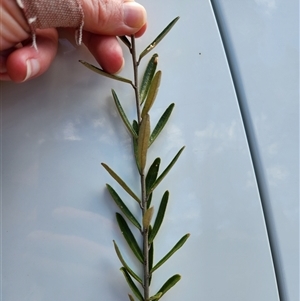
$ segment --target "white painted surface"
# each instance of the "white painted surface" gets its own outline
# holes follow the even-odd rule
[[[77,59],[93,60],[84,48],[74,49],[63,41],[56,62],[44,76],[25,84],[19,85],[2,83],[2,253],[2,296],[5,301],[26,300],[126,300],[128,288],[118,269],[119,263],[113,249],[112,239],[116,239],[126,252],[125,244],[114,223],[115,207],[104,188],[108,181],[121,192],[99,163],[105,162],[125,177],[133,188],[137,188],[132,159],[130,139],[118,118],[110,96],[110,87],[115,88],[129,115],[133,118],[134,112],[131,87],[97,76],[79,64]],[[165,189],[170,189],[171,199],[167,219],[157,239],[156,259],[160,258],[184,233],[191,232],[191,237],[186,246],[158,271],[153,281],[155,291],[167,277],[179,272],[183,277],[180,283],[166,295],[165,300],[183,300],[278,301],[278,296],[267,236],[251,160],[238,106],[225,56],[212,10],[208,1],[191,1],[187,3],[168,1],[153,3],[144,2],[149,12],[149,31],[140,41],[140,49],[146,46],[167,23],[179,14],[182,18],[163,43],[157,47],[163,76],[160,92],[151,116],[156,120],[171,101],[176,103],[175,111],[167,127],[151,150],[150,158],[162,157],[162,166],[166,166],[180,147],[186,144],[186,150],[167,178],[157,189],[156,196],[159,200]],[[122,75],[128,74],[131,66],[129,62]]]
[[[239,92],[240,100],[245,112],[254,155],[257,165],[257,170],[264,204],[273,243],[274,254],[282,289],[282,301],[299,301],[299,152],[299,1],[295,0],[285,1],[272,0],[268,1],[217,1],[212,1],[217,9],[224,38]]]

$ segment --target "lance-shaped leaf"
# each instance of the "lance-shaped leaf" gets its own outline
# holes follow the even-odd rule
[[[163,264],[177,251],[182,247],[187,240],[189,238],[190,234],[187,234],[183,236],[176,244],[161,260],[152,268],[151,273],[152,273],[156,270]]]
[[[150,272],[153,266],[154,256],[154,245],[155,244],[151,243],[149,248],[149,285],[151,284],[152,276],[152,274]],[[151,233],[151,225],[149,228],[149,233]]]
[[[147,174],[146,179],[146,193],[148,196],[148,191],[150,191],[150,189],[154,183],[156,181],[160,165],[161,160],[160,158],[156,158],[150,167]]]
[[[132,295],[128,294],[130,301],[135,301]]]
[[[156,236],[160,228],[163,221],[166,209],[168,202],[169,197],[169,193],[170,192],[166,191],[163,196],[161,201],[160,205],[155,221],[152,229],[150,234],[149,235],[149,244],[151,244]]]
[[[133,139],[133,144],[134,156],[138,170],[140,171],[141,169],[139,165],[138,158],[138,139],[134,138]],[[138,135],[139,130],[139,126],[136,120],[133,120],[133,128],[136,132]]]
[[[182,147],[178,152],[170,163],[162,173],[157,179],[152,186],[149,192],[150,193],[156,188],[163,179],[168,173],[170,170],[174,165],[178,159],[180,155],[184,149],[186,147]]]
[[[133,120],[132,125],[133,128],[137,135],[138,135],[139,130],[139,126],[137,121],[135,120]]]
[[[151,204],[152,200],[152,198],[153,194],[151,193],[150,193],[147,199],[147,208],[149,208]]]
[[[133,252],[137,258],[142,264],[143,262],[143,255],[141,250],[135,238],[130,229],[122,215],[118,213],[116,213],[116,216],[119,227],[122,233],[130,248]]]
[[[179,18],[180,17],[176,17],[173,21],[170,22],[167,26],[154,40],[151,44],[147,46],[145,50],[140,54],[138,62],[140,62],[142,58],[146,55],[157,46],[157,45],[167,34],[172,28],[178,20]]]
[[[101,163],[101,164],[106,170],[117,182],[129,195],[139,203],[141,202],[139,198],[138,197],[118,175],[107,165],[105,163]]]
[[[137,152],[138,166],[140,166],[140,173],[142,173],[144,169],[146,164],[147,154],[148,145],[150,134],[150,119],[148,113],[142,120],[139,130],[137,146]]]
[[[148,300],[150,301],[159,300],[162,296],[163,294],[160,292],[155,295],[151,296]]]
[[[119,38],[130,50],[131,48],[131,43],[127,37],[125,36],[119,36]]]
[[[107,72],[102,69],[88,63],[84,61],[80,60],[78,61],[81,63],[89,69],[99,74],[112,79],[123,82],[130,84],[133,86],[133,82],[129,79],[119,76],[111,74]]]
[[[168,279],[163,286],[162,286],[157,294],[161,293],[161,297],[177,283],[181,278],[181,276],[177,274],[173,276]]]
[[[127,264],[123,258],[121,253],[115,241],[113,241],[115,250],[118,257],[123,266],[130,275],[141,284],[143,284],[143,283],[140,277],[133,272],[132,270]]]
[[[151,83],[144,106],[142,110],[141,116],[143,119],[145,115],[148,114],[156,98],[160,84],[162,72],[161,71],[157,71]]]
[[[106,184],[108,190],[113,199],[118,206],[124,214],[128,219],[128,220],[132,222],[132,224],[140,230],[141,230],[141,226],[135,217],[128,208],[116,192],[109,184]]]
[[[140,94],[140,99],[141,105],[144,101],[148,93],[152,80],[155,73],[158,61],[158,54],[154,54],[150,60],[147,66],[141,82],[139,94]]]
[[[173,102],[165,111],[159,120],[157,124],[153,130],[150,137],[149,142],[149,148],[152,143],[153,143],[160,133],[166,124],[170,116],[175,105]]]
[[[144,229],[148,229],[151,222],[152,217],[153,215],[154,209],[153,207],[149,207],[151,208],[147,209],[143,217],[143,227]]]
[[[126,269],[122,267],[120,270],[121,270],[130,288],[134,294],[134,295],[139,299],[137,300],[144,301],[144,299],[142,295],[137,287],[126,270]]]
[[[124,110],[123,109],[115,91],[112,88],[112,93],[115,104],[117,108],[119,114],[121,118],[124,123],[124,124],[129,131],[133,137],[137,138],[137,134],[130,123],[126,115]]]

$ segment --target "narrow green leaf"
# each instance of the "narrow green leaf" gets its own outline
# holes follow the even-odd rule
[[[134,155],[137,167],[140,173],[141,171],[141,169],[139,165],[138,156],[138,146],[137,148],[138,143],[138,139],[134,138],[133,139],[133,145]],[[136,132],[138,135],[139,130],[139,126],[136,120],[133,120],[133,128]]]
[[[148,114],[156,98],[160,84],[162,72],[161,71],[157,71],[151,83],[144,106],[142,110],[141,116],[143,119],[145,115]]]
[[[166,209],[168,202],[169,197],[169,193],[170,192],[166,191],[163,196],[161,201],[159,209],[152,229],[151,234],[149,234],[149,244],[152,243],[158,232],[160,228],[163,221]]]
[[[156,188],[166,175],[167,175],[170,170],[174,165],[178,159],[180,155],[184,149],[186,147],[182,147],[178,152],[170,163],[162,173],[157,179],[150,189],[150,193]]]
[[[134,216],[122,200],[113,188],[108,184],[106,184],[108,190],[113,199],[118,206],[124,214],[128,219],[128,220],[132,222],[132,224],[140,230],[141,230],[141,226]]]
[[[116,216],[119,227],[122,233],[130,248],[133,252],[139,261],[142,263],[144,262],[142,252],[140,248],[127,223],[121,214],[117,213],[116,212]]]
[[[140,54],[138,62],[140,62],[142,58],[146,55],[157,46],[157,45],[167,34],[172,28],[178,20],[179,18],[180,17],[176,17],[173,21],[170,22],[167,26],[154,40],[151,44],[147,46],[145,50]]]
[[[112,93],[115,104],[117,108],[119,114],[121,118],[124,123],[124,124],[133,137],[137,138],[137,134],[130,123],[126,115],[124,110],[123,109],[115,91],[112,88]]]
[[[189,238],[190,234],[187,234],[183,236],[176,244],[161,260],[152,268],[151,273],[152,273],[156,270],[163,264],[177,251],[182,247],[187,240]]]
[[[139,198],[138,197],[118,175],[106,164],[105,163],[101,163],[101,164],[106,170],[119,184],[129,195],[139,203],[141,202]]]
[[[168,279],[165,283],[160,289],[157,294],[161,293],[161,297],[177,283],[181,278],[182,277],[178,274],[177,274],[173,276]]]
[[[132,270],[127,264],[123,258],[119,249],[115,241],[113,241],[115,250],[118,257],[123,266],[130,275],[141,284],[143,284],[143,282],[137,274],[132,271]]]
[[[149,272],[151,271],[153,267],[154,253],[154,244],[152,243],[150,244],[149,253]]]
[[[154,245],[155,244],[151,243],[149,249],[149,285],[151,284],[152,276],[152,274],[150,272],[153,266],[154,256]],[[149,233],[151,233],[151,227],[149,227]]]
[[[143,103],[146,98],[147,95],[154,75],[155,73],[158,62],[158,55],[159,54],[155,53],[150,60],[147,66],[145,71],[141,82],[139,94],[140,94],[140,100],[141,104]]]
[[[143,217],[143,227],[144,229],[148,229],[151,222],[152,217],[153,215],[154,209],[153,207],[149,207],[151,208],[147,209]]]
[[[130,50],[131,48],[131,43],[127,37],[125,36],[119,36],[119,38]]]
[[[135,301],[132,295],[128,294],[130,301]]]
[[[150,193],[147,200],[147,208],[151,208],[150,207],[152,200],[153,193]]]
[[[149,148],[152,143],[153,143],[160,133],[166,124],[170,116],[175,105],[173,102],[165,111],[159,120],[157,124],[151,134],[149,142]]]
[[[162,297],[163,294],[161,292],[157,293],[157,294],[152,296],[148,299],[149,301],[158,300]]]
[[[156,158],[150,167],[147,174],[146,179],[146,193],[148,196],[148,192],[150,191],[150,189],[154,183],[156,181],[160,165],[161,160],[160,158]]]
[[[102,69],[88,63],[84,61],[80,60],[78,61],[81,63],[89,69],[99,74],[112,79],[123,82],[133,85],[132,81],[126,78],[111,74],[107,72]]]
[[[122,267],[120,270],[121,270],[130,288],[134,294],[134,295],[139,299],[137,300],[144,301],[144,299],[142,295],[137,287],[126,270],[126,269]]]
[[[147,155],[148,145],[150,134],[150,119],[148,113],[142,120],[139,130],[137,146],[137,152],[138,164],[141,168],[140,172],[143,172],[144,169],[146,164]]]
[[[138,136],[139,129],[139,126],[137,121],[135,120],[133,120],[132,125],[132,127]]]

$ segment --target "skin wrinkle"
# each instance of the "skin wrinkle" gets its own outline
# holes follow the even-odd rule
[[[96,23],[101,24],[102,22],[102,21],[100,17],[99,12],[101,10],[99,1],[95,0],[92,0],[92,1],[88,3],[89,7],[88,10],[87,10],[83,8],[83,9],[85,12],[84,20],[86,25],[87,24],[89,19],[98,20],[98,22]],[[87,15],[87,11],[91,12],[94,14],[92,15]],[[88,4],[86,3],[82,4],[84,5]]]
[[[110,10],[110,16],[112,19],[121,20],[122,20],[121,9],[117,9],[119,10],[113,10],[113,14]]]
[[[2,39],[8,39],[9,42],[9,38],[7,37],[17,36],[19,31],[19,24],[16,19],[13,18],[10,14],[5,11],[1,14],[2,21],[5,25],[6,24],[10,23],[11,25],[10,33],[8,33],[7,26],[2,26],[1,31]]]
[[[3,1],[4,3],[3,2],[4,11],[5,11],[10,14],[21,28],[24,29],[25,32],[30,33],[30,30],[28,25],[25,19],[24,18],[23,13],[20,8],[16,5],[15,5],[14,1],[10,2]],[[17,8],[19,9],[16,9]]]
[[[0,50],[6,49],[11,47],[15,45],[15,40],[21,41],[27,39],[30,31],[26,21],[23,16],[21,11],[18,7],[14,1],[1,1],[1,24],[2,26],[1,31]]]
[[[91,2],[92,4],[88,11],[93,12],[94,16],[85,16],[86,23],[87,23],[89,19],[94,19],[98,20],[99,27],[107,28],[110,30],[114,30],[110,21],[111,19],[118,20],[122,20],[122,16],[120,16],[120,12],[122,11],[121,7],[117,9],[116,8],[116,3],[106,0],[98,1],[100,0],[92,0]],[[118,5],[121,6],[121,2],[119,2]],[[119,15],[117,15],[117,11],[119,11]],[[115,12],[115,16],[113,13],[111,12]]]

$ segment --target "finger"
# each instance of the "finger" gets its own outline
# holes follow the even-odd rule
[[[57,50],[58,37],[56,29],[44,29],[37,31],[37,50],[29,43],[11,53],[7,58],[6,63],[7,74],[12,81],[17,82],[22,82],[36,77],[42,74],[48,69],[56,54]]]
[[[107,72],[114,74],[119,73],[122,69],[124,65],[123,51],[121,47],[117,38],[113,36],[107,36],[92,34],[86,31],[83,36],[83,41],[97,61],[102,68]],[[137,37],[141,36],[145,32],[146,28],[146,24],[134,35]]]
[[[141,29],[137,32],[135,33],[135,37],[138,38],[142,36],[145,32],[147,28],[147,23],[143,25]]]
[[[122,35],[132,35],[139,31],[146,23],[146,11],[143,6],[133,1],[115,0],[108,1],[106,0],[97,0],[93,1],[85,0],[82,3],[85,19],[84,29],[91,32],[99,34],[119,36]]]
[[[118,73],[123,67],[124,62],[122,49],[116,37],[110,36],[104,36],[87,33],[83,34],[83,41],[102,68],[106,71],[113,74]]]
[[[18,43],[27,39],[30,35],[30,30],[22,12],[18,6],[16,1],[1,0],[0,8],[1,14],[1,23],[0,46],[0,51],[5,50],[15,46]]]

